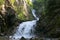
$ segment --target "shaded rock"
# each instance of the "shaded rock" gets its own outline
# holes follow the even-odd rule
[[[15,29],[13,28],[17,26],[14,25],[17,25],[15,24],[17,20],[16,21],[17,17],[16,19],[16,14],[14,13],[16,13],[14,9],[10,7],[7,7],[5,4],[4,6],[3,4],[2,9],[0,12],[0,32],[6,35],[12,34],[12,31]]]
[[[20,40],[26,40],[23,36]]]

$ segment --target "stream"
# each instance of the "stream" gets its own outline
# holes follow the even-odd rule
[[[36,25],[36,23],[39,19],[37,16],[36,18],[35,11],[36,10],[32,9],[32,13],[35,18],[35,20],[23,22],[19,25],[17,29],[15,34],[12,36],[12,40],[22,39],[20,38],[24,37],[25,39],[29,39],[35,37],[34,33],[35,29],[34,29]]]
[[[34,15],[35,20],[23,22],[19,25],[16,31],[16,33],[13,33],[15,34],[11,37],[10,35],[10,38],[12,38],[12,40],[20,40],[23,36],[25,39],[29,39],[35,37],[34,33],[35,29],[34,29],[36,26],[36,22],[40,19],[36,16],[35,12],[37,11],[35,9],[31,9],[32,13],[33,17]]]

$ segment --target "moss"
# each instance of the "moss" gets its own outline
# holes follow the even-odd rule
[[[15,2],[15,0],[10,0],[11,4],[14,4]]]
[[[0,4],[1,6],[4,2],[4,0],[0,0]]]
[[[23,20],[27,20],[24,18],[26,18],[23,13],[19,13],[18,15],[18,19]]]
[[[24,9],[24,5],[22,1],[19,1],[20,4],[19,5],[16,3],[16,1],[13,0],[11,3],[13,2],[13,7],[17,14],[17,18],[21,20],[27,21],[26,20],[33,20],[34,18],[31,11],[31,8],[33,8],[32,6],[34,5],[30,2],[30,0],[26,0],[27,5],[26,5],[27,6],[27,11],[28,13],[26,13],[26,10]],[[25,14],[26,14],[26,15]],[[27,14],[28,14],[28,15]],[[27,16],[26,16],[27,15]],[[27,19],[28,18],[28,19]]]

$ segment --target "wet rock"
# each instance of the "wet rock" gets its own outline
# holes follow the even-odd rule
[[[6,37],[1,37],[0,35],[0,40],[10,40]]]
[[[20,40],[26,40],[23,36]]]
[[[34,40],[32,38],[29,40]]]
[[[32,38],[29,40],[45,40],[42,38]]]
[[[12,33],[12,31],[14,28],[16,24],[15,25],[16,21],[16,17],[15,13],[16,13],[14,9],[10,7],[8,7],[5,5],[4,5],[1,10],[0,13],[0,26],[1,24],[0,28],[0,32],[6,35],[8,35]]]

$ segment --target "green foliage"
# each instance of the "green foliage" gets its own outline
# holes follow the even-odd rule
[[[15,0],[10,0],[10,1],[13,5],[15,2]]]
[[[45,36],[46,37],[55,38],[59,38],[60,36],[59,37],[60,33],[59,35],[60,32],[59,32],[55,30],[59,30],[56,28],[60,28],[60,20],[59,22],[60,18],[60,3],[57,2],[59,1],[60,2],[59,0],[47,0],[49,1],[46,0],[44,6],[45,4],[44,8],[45,6],[45,10],[44,11],[46,12],[42,12],[42,14],[39,21],[38,21],[36,29],[37,31],[36,32],[44,37]],[[47,2],[47,3],[46,4],[46,2]],[[44,15],[44,13],[45,13],[45,14]]]
[[[33,7],[36,11],[37,15],[39,15],[40,18],[40,15],[45,15],[45,0],[37,0],[33,3]]]
[[[4,2],[4,0],[0,0],[0,4],[1,6]]]
[[[19,1],[20,4],[18,5],[15,0],[15,3],[14,3],[14,9],[16,10],[18,16],[17,17],[18,19],[20,19],[20,20],[32,20],[33,18],[32,14],[31,14],[31,9],[30,8],[33,8],[32,6],[34,5],[30,2],[30,0],[26,0],[27,5],[26,6],[27,6],[27,9],[24,9],[24,5],[22,1]],[[28,13],[28,15],[27,14],[25,11],[27,10]],[[25,13],[27,16],[25,16]],[[28,19],[27,18],[28,17]],[[29,15],[29,16],[28,16]]]
[[[24,14],[23,13],[19,13],[18,15],[18,19],[22,20],[26,20],[26,18]]]
[[[26,0],[27,4],[31,7],[33,7],[33,3],[31,2],[29,1],[31,0]]]

